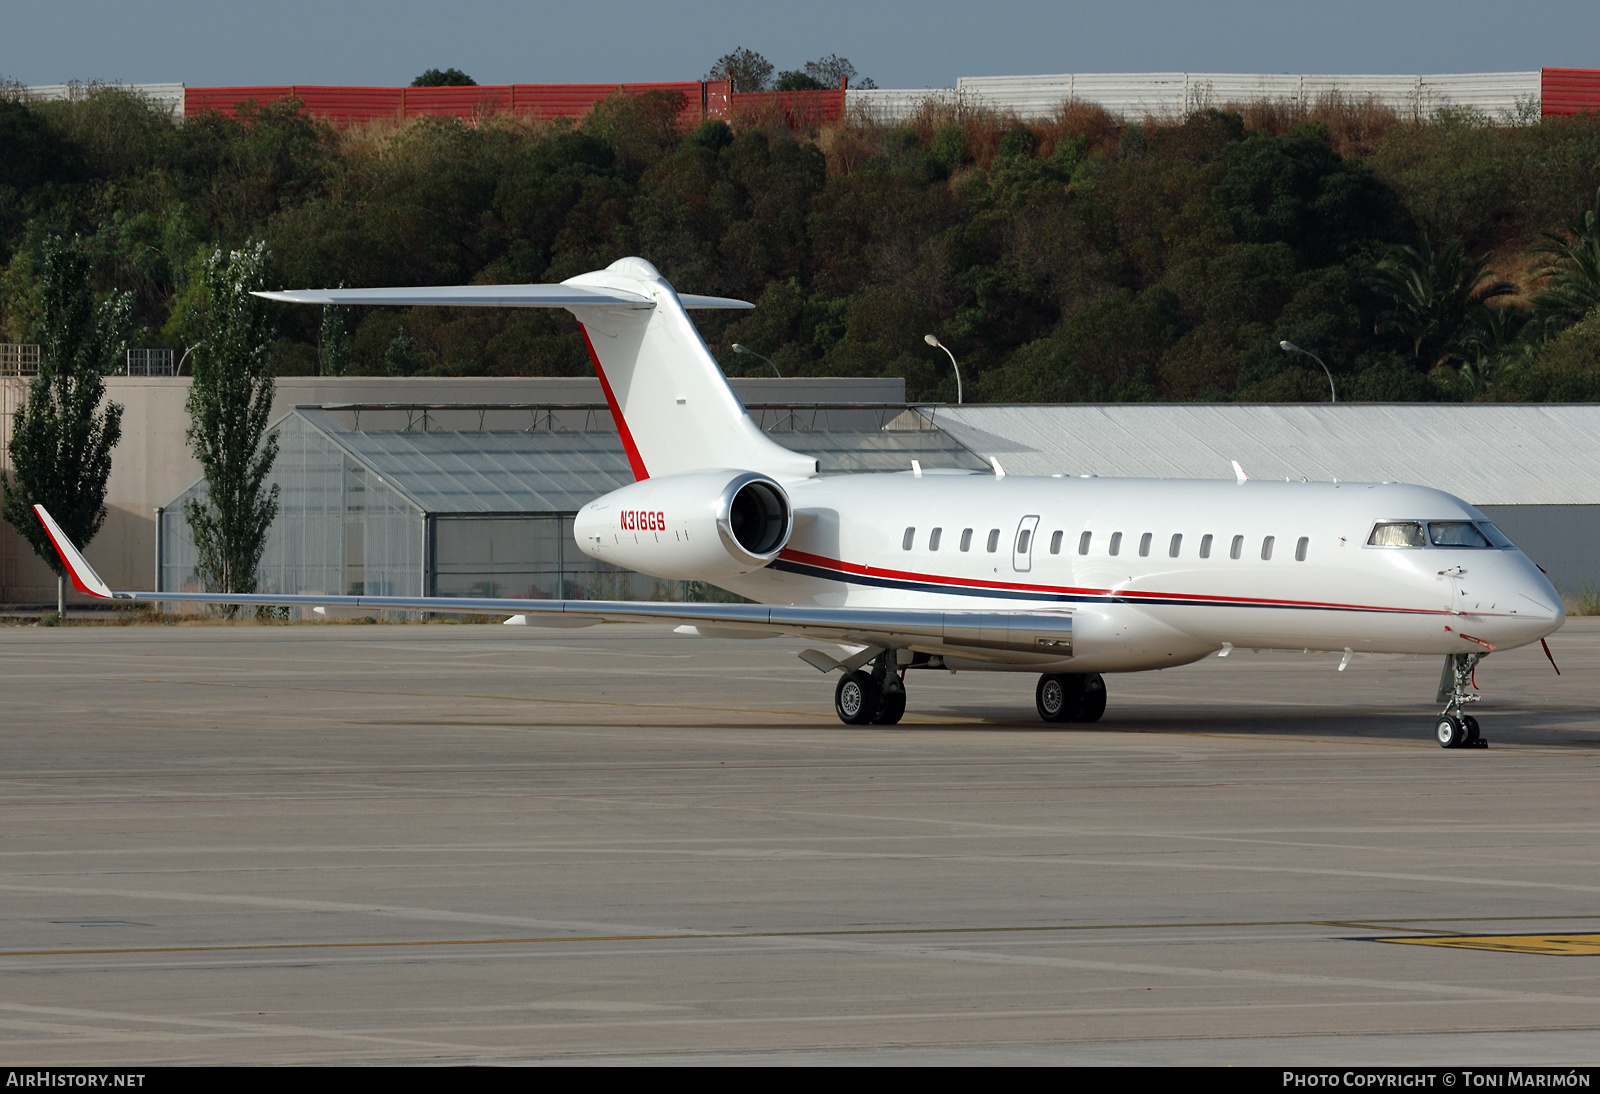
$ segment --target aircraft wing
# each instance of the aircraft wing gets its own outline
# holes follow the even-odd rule
[[[362,305],[547,308],[620,307],[634,309],[647,309],[656,306],[649,297],[619,289],[582,287],[563,284],[524,284],[520,285],[483,285],[358,289],[311,289],[256,292],[252,295],[285,303],[350,306]],[[678,300],[686,309],[749,309],[755,306],[749,302],[719,297],[680,294]]]
[[[408,611],[526,617],[528,624],[567,627],[610,621],[658,622],[756,634],[781,633],[873,647],[956,646],[967,649],[1028,652],[1060,658],[1072,656],[1072,615],[1065,611],[992,612],[768,605],[611,601],[567,601],[526,599],[194,593],[190,592],[123,592],[110,590],[41,504],[33,507],[49,534],[77,590],[94,598],[122,602],[170,602],[249,606],[291,606],[323,609]]]

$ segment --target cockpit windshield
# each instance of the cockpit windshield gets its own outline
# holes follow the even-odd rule
[[[1449,521],[1447,522],[1429,522],[1428,527],[1430,540],[1433,545],[1439,547],[1468,548],[1478,548],[1487,549],[1493,546],[1485,535],[1470,521]]]
[[[1488,538],[1493,546],[1501,549],[1514,547],[1513,542],[1491,522],[1481,521],[1476,525]]]
[[[1382,521],[1375,524],[1367,541],[1367,546],[1393,548],[1422,548],[1428,546],[1440,548],[1497,549],[1513,548],[1512,543],[1492,522],[1457,520],[1453,521]]]
[[[1421,521],[1400,521],[1398,522],[1381,522],[1375,525],[1367,542],[1369,546],[1386,547],[1423,547],[1425,543]]]

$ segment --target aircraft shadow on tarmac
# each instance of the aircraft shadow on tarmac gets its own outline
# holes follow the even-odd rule
[[[989,729],[1059,735],[1090,733],[1202,735],[1434,743],[1430,734],[1433,709],[1425,704],[1410,712],[1361,710],[1304,712],[1285,706],[1245,711],[1109,710],[1099,722],[1088,724],[1047,724],[1029,709],[984,705],[951,705],[934,712],[941,720],[940,724],[905,722],[898,726],[864,727],[868,731],[892,732]],[[1568,748],[1581,751],[1600,751],[1600,720],[1586,711],[1479,710],[1486,737],[1494,744]]]

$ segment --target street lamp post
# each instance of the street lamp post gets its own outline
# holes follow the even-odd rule
[[[949,356],[954,370],[957,384],[958,405],[962,405],[962,383],[958,365],[955,357],[948,347],[943,345],[934,334],[930,333],[925,336],[925,342],[931,346],[941,349]]]
[[[1336,391],[1331,373],[1321,358],[1285,340],[1280,342],[1280,348],[1287,352],[1298,353],[1309,357],[1316,361],[1323,369],[1329,381],[1331,402],[1337,403]]]
[[[764,361],[771,367],[776,375],[781,379],[781,374],[775,364],[768,358],[741,344],[735,343],[731,348],[735,354],[752,356]]]

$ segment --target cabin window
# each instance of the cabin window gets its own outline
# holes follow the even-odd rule
[[[1031,530],[1025,529],[1019,532],[1015,548],[1016,554],[1028,554],[1031,537]]]
[[[915,535],[915,527],[907,527],[903,533],[902,549],[908,551],[912,549]]]
[[[1199,557],[1206,560],[1210,557],[1213,538],[1212,534],[1207,534],[1202,537],[1199,550]]]
[[[1121,543],[1123,536],[1121,532],[1112,533],[1109,546],[1109,555],[1114,556],[1119,555]]]
[[[1300,537],[1297,542],[1295,554],[1296,561],[1304,562],[1306,559],[1309,541],[1308,537]]]
[[[938,551],[942,535],[942,527],[935,527],[930,533],[928,548],[931,552]]]
[[[1063,531],[1057,530],[1052,535],[1050,543],[1050,554],[1060,554],[1064,535]]]
[[[1153,534],[1147,531],[1141,537],[1139,547],[1139,557],[1149,557]]]
[[[1178,558],[1180,554],[1182,541],[1183,537],[1182,534],[1174,534],[1171,538],[1169,546],[1169,557],[1174,558]]]
[[[1424,546],[1424,541],[1421,523],[1414,521],[1382,522],[1375,524],[1366,545],[1381,547],[1392,547],[1419,548]]]
[[[973,528],[967,528],[963,530],[960,540],[959,549],[962,553],[970,551],[973,534]]]
[[[1430,541],[1435,546],[1444,547],[1489,548],[1492,544],[1478,528],[1470,522],[1459,521],[1457,522],[1430,522],[1428,528]]]
[[[1265,536],[1262,542],[1261,552],[1260,556],[1262,560],[1270,560],[1272,556],[1275,539],[1273,536]]]
[[[1235,535],[1232,540],[1230,551],[1230,559],[1237,560],[1241,558],[1244,541],[1243,535]]]
[[[995,553],[998,548],[1000,533],[1000,529],[996,528],[991,530],[988,536],[986,548],[988,553]]]
[[[1091,544],[1092,536],[1091,531],[1084,531],[1080,536],[1078,547],[1078,555],[1088,555]]]

